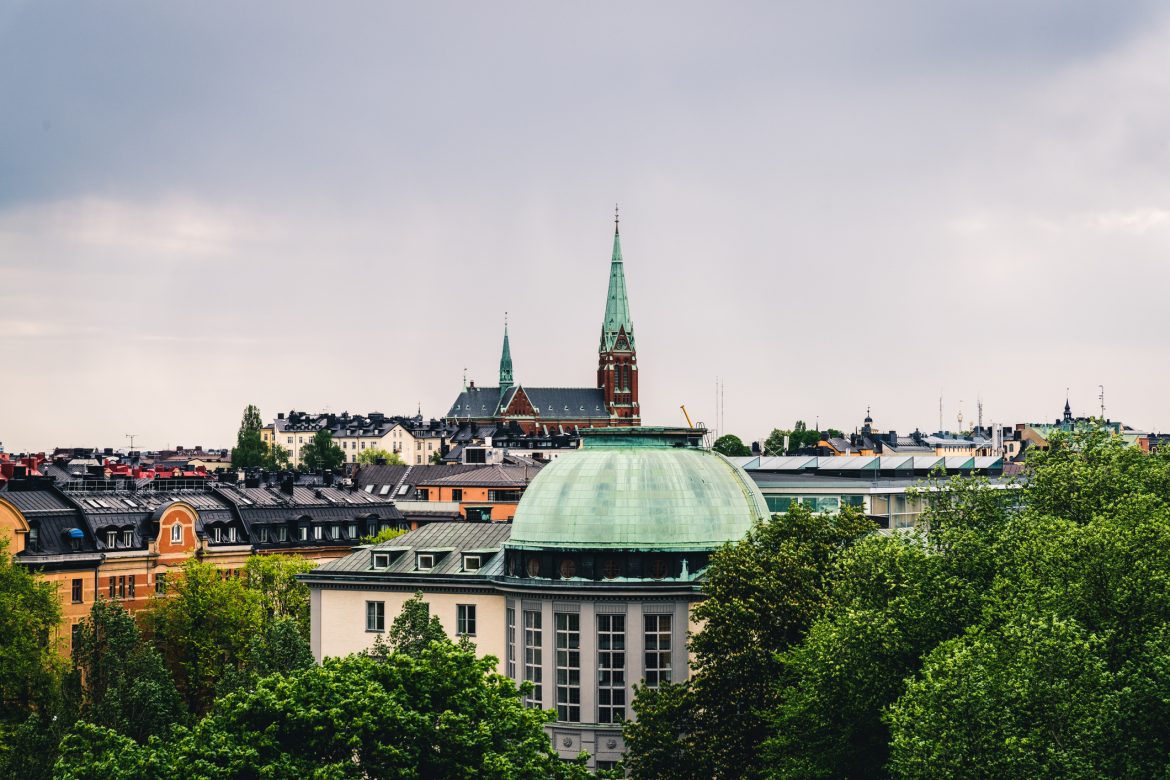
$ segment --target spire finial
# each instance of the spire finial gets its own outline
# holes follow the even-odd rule
[[[615,235],[619,235],[619,226],[620,220],[619,209],[618,204],[615,203]]]

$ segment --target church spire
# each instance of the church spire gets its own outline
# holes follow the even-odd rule
[[[509,341],[507,317],[507,313],[505,311],[505,327],[499,374],[499,383],[501,392],[509,388],[514,384],[513,377],[513,368]]]
[[[624,266],[621,252],[618,209],[615,205],[615,229],[608,291],[599,352],[606,352],[613,349],[620,331],[624,329],[631,351],[634,345],[633,330],[629,309],[624,273]]]

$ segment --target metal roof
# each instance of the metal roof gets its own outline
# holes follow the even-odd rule
[[[441,522],[427,525],[370,548],[361,549],[343,558],[326,563],[313,571],[310,576],[320,573],[350,573],[370,576],[453,577],[484,578],[503,574],[502,546],[508,539],[513,527],[510,523],[495,523]],[[429,570],[418,570],[416,556],[418,552],[436,551],[446,550]],[[463,572],[462,553],[466,551],[481,555],[481,568],[472,572]],[[392,560],[389,567],[374,569],[373,555],[380,552],[391,554]]]

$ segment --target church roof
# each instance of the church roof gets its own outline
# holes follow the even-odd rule
[[[619,231],[615,223],[615,231],[608,292],[602,329],[600,351],[604,352],[612,349],[620,332],[624,329],[631,348],[634,349],[634,338],[632,322],[630,317]]]
[[[604,392],[597,388],[524,387],[523,390],[540,417],[559,419],[609,419],[610,414],[606,407]],[[473,417],[491,417],[497,414],[501,404],[506,405],[520,386],[515,386],[507,389],[501,397],[500,387],[478,387],[465,389],[456,399],[447,414],[448,418]]]

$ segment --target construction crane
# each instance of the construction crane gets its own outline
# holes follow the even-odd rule
[[[688,427],[693,428],[695,427],[688,414],[685,405],[680,405],[680,409],[681,409],[688,424]]]

